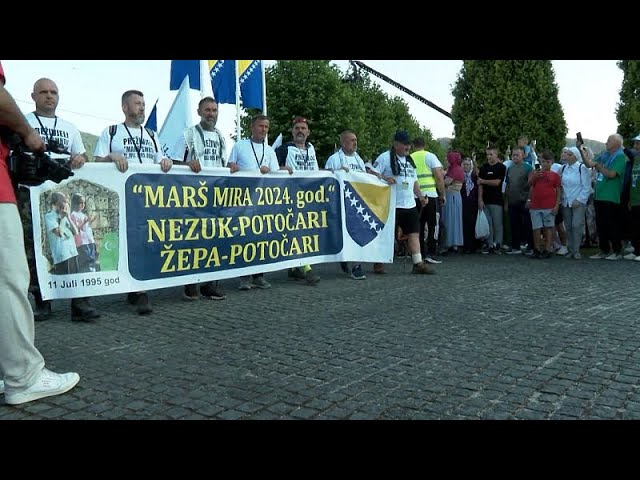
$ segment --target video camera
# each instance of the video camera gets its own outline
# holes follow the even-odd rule
[[[62,146],[52,141],[47,147],[46,152],[40,153],[34,153],[28,150],[24,144],[20,136],[12,132],[8,133],[6,130],[1,133],[3,137],[7,139],[11,153],[8,159],[9,171],[14,182],[20,184],[28,186],[37,186],[48,180],[58,183],[74,175],[69,165],[70,153],[64,150]],[[67,159],[61,158],[52,158],[47,152],[56,154],[67,155]]]

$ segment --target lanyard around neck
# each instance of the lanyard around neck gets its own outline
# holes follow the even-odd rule
[[[124,126],[133,144],[141,164],[143,163],[141,156],[141,149],[143,138],[144,131],[142,126],[140,126],[141,133],[140,138],[140,142],[139,146],[135,144],[135,142],[129,129],[125,123],[123,123]]]
[[[258,161],[257,153],[256,153],[253,140],[249,139],[250,141],[251,146],[257,164],[259,168],[261,167],[264,159],[265,151],[265,146],[264,141],[263,139],[262,146],[262,156],[260,160]]]
[[[55,119],[53,128],[49,131],[49,135],[45,137],[48,146],[52,147],[54,142],[53,141],[53,135],[56,129],[58,117],[54,115],[54,119]],[[42,123],[39,116],[35,111],[34,114],[36,118],[42,129],[43,135],[46,130],[47,130]]]

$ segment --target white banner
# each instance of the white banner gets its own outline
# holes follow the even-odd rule
[[[359,173],[306,172],[302,174],[243,172],[230,174],[228,169],[206,169],[195,175],[186,167],[174,166],[166,175],[155,165],[131,165],[126,173],[120,173],[113,164],[91,163],[76,171],[74,176],[58,184],[51,182],[31,188],[34,240],[39,281],[43,299],[83,297],[154,289],[280,270],[301,265],[343,261],[393,262],[395,199],[393,189],[372,175]]]

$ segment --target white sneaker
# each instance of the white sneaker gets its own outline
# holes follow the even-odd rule
[[[562,246],[555,252],[558,256],[559,255],[563,256],[568,254],[568,250],[566,246]]]
[[[4,381],[0,380],[0,394],[4,394],[5,388],[5,386]]]
[[[11,405],[16,405],[48,397],[62,394],[72,389],[78,382],[80,378],[78,374],[73,372],[61,374],[55,373],[43,368],[38,378],[34,384],[27,388],[21,391],[12,391],[12,389],[5,389],[5,403]]]
[[[622,258],[622,255],[614,253],[612,253],[606,257],[605,256],[605,260],[618,260]]]
[[[630,245],[624,248],[624,252],[626,253],[630,253],[634,252],[634,247]]]
[[[575,253],[573,256],[573,257],[575,260],[579,260],[583,258],[582,257],[580,253]]]
[[[636,257],[635,260],[635,261],[639,261],[640,263],[640,255]]]
[[[441,264],[442,262],[443,261],[436,260],[429,256],[426,256],[423,260],[428,263],[435,264]]]
[[[623,256],[625,257],[622,257],[626,260],[634,260],[636,259],[636,255],[633,253],[629,253]]]
[[[606,258],[606,255],[601,252],[595,254],[590,256],[589,258],[592,259],[601,259]]]

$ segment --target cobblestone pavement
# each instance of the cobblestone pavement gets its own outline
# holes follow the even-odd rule
[[[67,394],[13,407],[0,403],[0,420],[20,419],[640,419],[640,266],[639,262],[553,259],[535,260],[520,257],[475,255],[446,257],[433,276],[410,275],[410,260],[397,259],[385,275],[374,275],[366,264],[367,281],[353,281],[335,263],[313,267],[323,280],[314,288],[286,279],[286,271],[267,274],[272,290],[237,291],[237,279],[220,282],[229,295],[226,301],[182,301],[179,287],[152,292],[153,315],[139,317],[121,294],[95,299],[103,314],[96,324],[71,323],[68,300],[54,301],[54,318],[36,325],[36,343],[53,371],[78,371],[82,378],[77,387]]]

